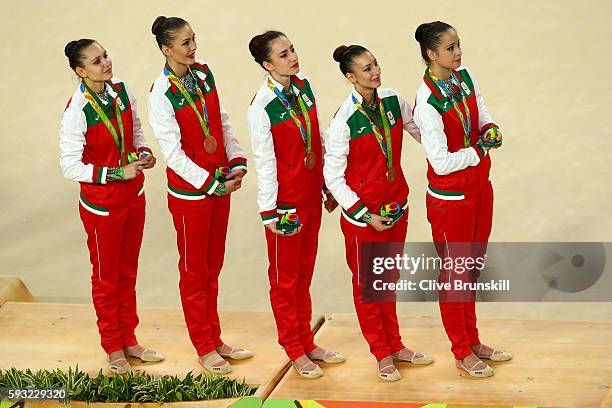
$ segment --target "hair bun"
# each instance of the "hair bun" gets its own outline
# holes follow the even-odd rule
[[[161,31],[163,26],[167,19],[167,17],[165,16],[158,16],[153,22],[151,30],[153,34],[157,36],[160,32]]]
[[[68,42],[65,47],[64,52],[66,57],[70,58],[74,51],[76,44],[77,46],[78,41],[73,40],[73,41]]]
[[[348,48],[346,45],[340,45],[342,46],[338,46],[333,53],[333,58],[336,62],[340,62],[343,54],[345,53]]]
[[[421,43],[423,39],[423,37],[428,28],[430,24],[431,23],[423,23],[418,26],[415,32],[415,38],[417,42]]]

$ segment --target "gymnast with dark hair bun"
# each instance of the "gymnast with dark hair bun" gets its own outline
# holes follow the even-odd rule
[[[490,152],[502,146],[501,132],[489,113],[479,88],[472,74],[462,63],[462,54],[460,40],[455,29],[447,23],[436,21],[422,24],[416,29],[415,38],[420,45],[421,55],[426,65],[423,81],[416,95],[415,121],[421,132],[421,141],[427,156],[428,168],[427,172],[428,184],[426,199],[427,218],[431,225],[433,240],[440,259],[453,258],[475,259],[485,256],[492,225],[493,205],[493,190],[489,175],[491,164]],[[512,356],[509,352],[495,349],[481,343],[476,323],[475,290],[439,290],[439,305],[443,324],[450,341],[457,367],[473,377],[491,377],[495,372],[483,359],[499,362],[511,360]],[[449,282],[455,287],[455,282],[472,283],[478,279],[481,271],[476,267],[469,271],[442,268],[439,277],[439,282]]]
[[[164,360],[163,354],[140,346],[134,333],[138,323],[135,290],[139,256],[145,220],[144,170],[152,168],[156,161],[144,136],[136,106],[136,100],[122,80],[113,77],[112,62],[106,50],[94,39],[81,39],[67,43],[65,50],[69,65],[79,78],[80,84],[69,101],[62,118],[59,134],[60,164],[65,177],[80,183],[79,212],[86,232],[92,270],[92,295],[102,347],[108,355],[109,371],[116,374],[123,374],[132,370],[126,357],[134,357],[146,362],[156,362]]]
[[[258,202],[267,244],[269,264],[270,299],[277,327],[279,344],[283,346],[294,367],[300,375],[306,378],[318,378],[324,373],[316,362],[340,363],[346,360],[344,356],[316,345],[311,327],[312,310],[310,287],[314,271],[322,213],[322,202],[329,213],[338,205],[323,183],[323,142],[318,115],[315,91],[310,79],[301,72],[297,53],[286,35],[277,31],[268,31],[251,39],[249,49],[254,59],[266,72],[264,82],[254,97],[248,110],[248,120],[258,180]]]
[[[224,261],[231,194],[240,188],[247,169],[245,154],[238,142],[228,115],[221,105],[214,76],[208,64],[196,58],[196,37],[190,25],[183,18],[158,16],[152,26],[152,32],[165,59],[165,65],[152,86],[149,96],[149,120],[166,161],[168,207],[176,230],[180,278],[179,284],[182,306],[189,335],[199,357],[199,363],[210,373],[223,374],[233,371],[226,359],[240,360],[251,358],[254,354],[246,349],[225,344],[221,337],[221,329],[217,308],[218,280]]]
[[[385,381],[398,381],[402,376],[395,366],[395,362],[407,362],[424,365],[433,363],[433,357],[405,348],[401,338],[396,311],[395,297],[369,301],[364,300],[362,296],[365,289],[364,274],[360,271],[361,249],[364,243],[376,242],[401,243],[405,241],[408,224],[408,186],[401,167],[403,133],[405,129],[418,142],[420,138],[419,130],[412,120],[411,107],[395,90],[381,87],[381,69],[375,56],[361,45],[343,46],[334,50],[333,57],[339,65],[340,71],[353,86],[352,91],[340,107],[332,120],[327,134],[324,173],[327,186],[342,208],[341,227],[345,240],[346,259],[352,274],[353,296],[355,307],[361,330],[378,364],[378,377]]]

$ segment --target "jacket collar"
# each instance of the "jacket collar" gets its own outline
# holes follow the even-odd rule
[[[270,74],[266,74],[266,82],[270,80],[275,87],[276,88],[280,91],[284,93],[284,86],[273,78]],[[300,94],[300,89],[296,84],[298,78],[295,76],[291,76],[291,88],[296,96]]]

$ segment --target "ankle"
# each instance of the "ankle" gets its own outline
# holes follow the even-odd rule
[[[312,359],[312,358],[319,359],[323,358],[327,352],[326,350],[318,346],[316,346],[312,351],[306,354],[308,357]]]
[[[310,370],[314,369],[316,365],[310,358],[307,354],[305,354],[293,360],[293,365],[297,368],[299,369]]]
[[[126,355],[125,355],[123,350],[117,350],[107,355],[109,361],[112,362],[122,359],[126,360]]]

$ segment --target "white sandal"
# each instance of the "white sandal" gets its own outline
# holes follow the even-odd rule
[[[343,354],[331,351],[326,351],[323,356],[324,357],[318,358],[312,358],[309,353],[308,356],[312,361],[322,361],[329,364],[334,364],[341,363],[346,361],[346,357]]]
[[[434,359],[432,356],[414,351],[413,350],[413,354],[410,359],[406,359],[401,357],[399,352],[393,353],[392,356],[394,361],[399,362],[408,362],[417,365],[426,365],[434,363]],[[420,354],[419,358],[416,356]]]
[[[107,356],[109,363],[108,370],[112,373],[117,375],[121,375],[126,374],[132,372],[132,369],[129,363],[125,357],[121,357],[116,359],[117,360],[110,361],[110,356]],[[121,361],[121,360],[125,360],[125,364],[120,365],[116,364]]]
[[[481,343],[478,348],[478,352],[476,354],[479,358],[483,359],[487,359],[491,361],[498,362],[502,362],[511,360],[513,357],[511,353],[505,351],[493,349],[492,353],[488,356],[482,355],[480,353],[483,345]]]
[[[208,371],[214,374],[226,374],[232,372],[232,368],[230,364],[226,361],[215,351],[205,356],[199,356],[199,363]],[[220,362],[224,362],[224,364],[219,366],[214,365]]]
[[[143,351],[140,355],[136,355],[130,354],[128,348],[124,348],[123,350],[126,357],[130,357],[137,358],[144,362],[159,362],[164,360],[165,356],[157,351],[146,348]]]
[[[402,377],[399,371],[393,364],[392,364],[379,369],[378,373],[378,377],[382,380],[390,382],[399,381]],[[391,373],[386,373],[382,371],[390,367],[394,367],[395,371]]]
[[[306,363],[300,367],[302,368],[297,367],[293,361],[292,364],[293,366],[299,374],[301,376],[305,378],[312,379],[318,378],[322,376],[323,372],[321,368],[316,364],[311,361]],[[311,370],[307,370],[303,368],[309,364],[312,363],[315,367],[315,368]]]
[[[456,367],[466,372],[471,376],[477,378],[485,378],[490,377],[494,375],[494,370],[489,366],[485,364],[485,368],[481,369],[474,369],[481,361],[476,362],[473,366],[469,368],[463,364],[462,360],[456,360]]]
[[[228,353],[223,353],[219,350],[222,350],[223,346],[222,346],[217,349],[218,354],[222,357],[231,359],[236,360],[242,360],[252,358],[254,355],[254,353],[246,349],[241,348],[237,348],[231,347],[231,351]]]

